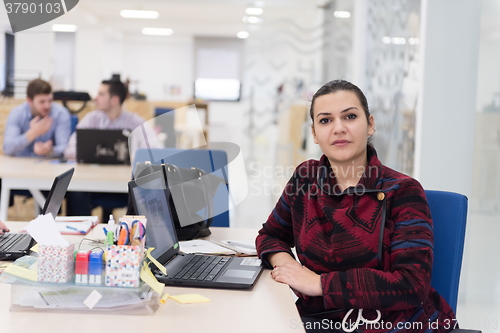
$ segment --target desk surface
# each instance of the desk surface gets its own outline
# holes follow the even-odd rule
[[[176,287],[166,287],[165,292],[175,295],[193,293],[197,293],[209,298],[212,302],[206,303],[182,305],[172,300],[163,305],[151,316],[139,316],[80,314],[67,314],[44,312],[10,312],[10,284],[0,284],[0,332],[5,333],[13,333],[34,331],[38,333],[69,332],[75,333],[104,332],[115,332],[117,328],[122,332],[154,332],[158,330],[173,332],[273,332],[304,332],[295,325],[301,320],[288,286],[275,282],[269,275],[270,270],[264,270],[253,289],[241,291]],[[248,239],[256,236],[257,231],[252,229],[211,228],[214,237],[221,239]],[[19,230],[26,224],[22,222],[8,222],[8,227],[14,231]],[[86,237],[103,238],[103,232],[97,227]],[[67,236],[69,241],[78,242],[82,236]]]
[[[114,180],[127,182],[131,177],[131,165],[106,165],[88,164],[66,163],[56,163],[55,160],[48,160],[25,157],[13,157],[0,155],[0,178],[21,178],[25,179],[44,178],[48,180],[49,188],[54,178],[58,175],[73,167],[75,168],[75,172],[73,176],[73,180],[93,181],[97,181],[101,180],[106,181]]]
[[[0,155],[0,178],[2,178],[2,191],[0,197],[0,220],[6,220],[10,193],[12,189],[30,190],[39,206],[42,207],[45,199],[41,194],[40,190],[49,190],[55,177],[74,167],[75,171],[67,191],[109,192],[122,193],[128,193],[128,182],[131,178],[132,173],[130,165],[107,165],[87,164],[65,163],[54,163],[54,160],[46,160],[34,158],[18,157],[12,157]]]

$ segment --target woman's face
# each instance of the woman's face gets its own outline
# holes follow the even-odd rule
[[[319,145],[321,149],[330,161],[331,165],[346,165],[346,163],[356,166],[361,165],[366,165],[366,150],[368,137],[374,134],[374,120],[372,115],[369,116],[370,123],[366,117],[365,112],[359,100],[354,92],[348,91],[337,91],[337,92],[317,97],[314,102],[313,109],[313,113],[314,119],[312,131],[315,143]]]

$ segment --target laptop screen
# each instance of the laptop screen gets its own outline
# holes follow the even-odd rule
[[[177,249],[177,239],[172,218],[172,214],[168,202],[168,197],[169,193],[164,181],[162,172],[158,171],[149,175],[142,177],[131,183],[133,198],[138,214],[146,216],[147,220],[146,231],[146,245],[149,247],[154,247],[152,254],[154,258],[158,258],[174,247]]]
[[[41,212],[42,214],[46,214],[51,213],[55,219],[61,206],[66,193],[70,182],[74,172],[74,168],[71,169],[56,177],[54,181],[50,191],[47,197],[43,208]]]
[[[76,129],[76,158],[78,163],[116,164],[130,164],[129,150],[128,143],[129,130],[105,129]]]

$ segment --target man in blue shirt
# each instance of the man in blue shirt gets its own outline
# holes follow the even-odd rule
[[[57,103],[53,103],[52,89],[49,83],[40,79],[35,79],[28,84],[27,91],[27,101],[16,107],[10,112],[5,129],[4,138],[4,154],[12,156],[53,157],[58,157],[62,155],[68,142],[70,136],[71,126],[70,115],[67,109]]]

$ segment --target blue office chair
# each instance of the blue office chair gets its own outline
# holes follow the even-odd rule
[[[432,287],[445,299],[455,313],[456,311],[463,254],[467,216],[468,201],[466,196],[456,193],[440,191],[425,190],[434,225],[434,259],[431,283]],[[464,330],[460,329],[452,332],[473,333],[482,332],[477,330]]]
[[[134,171],[137,163],[148,161],[154,164],[159,164],[162,160],[166,163],[175,165],[182,168],[188,168],[195,167],[203,170],[208,173],[212,173],[217,176],[224,178],[228,183],[227,168],[228,160],[226,152],[221,150],[193,149],[159,148],[157,149],[137,149],[132,166]],[[217,227],[229,227],[229,199],[227,193],[227,187],[220,186],[213,199],[214,211],[218,211],[222,213],[213,217],[212,226]]]
[[[79,120],[78,116],[74,115],[71,115],[70,118],[70,122],[71,134],[75,132],[77,124],[78,124]]]

